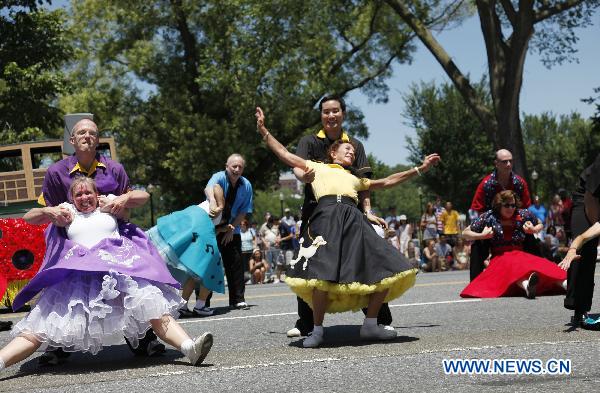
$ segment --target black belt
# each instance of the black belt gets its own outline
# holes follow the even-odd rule
[[[327,195],[320,198],[319,198],[318,202],[319,204],[324,203],[330,204],[335,203],[342,203],[350,205],[357,207],[357,203],[356,200],[350,197],[342,195]]]

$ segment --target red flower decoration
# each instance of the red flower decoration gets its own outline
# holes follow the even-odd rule
[[[32,225],[27,223],[22,219],[0,219],[0,275],[8,282],[22,280],[29,280],[37,273],[42,263],[45,251],[45,244],[44,231],[48,225]],[[16,253],[15,261],[20,268],[26,267],[23,271],[13,264],[13,257]],[[33,256],[32,264],[27,263],[31,257]],[[4,293],[0,293],[1,299]]]

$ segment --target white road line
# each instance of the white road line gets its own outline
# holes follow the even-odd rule
[[[207,318],[191,320],[179,320],[178,322],[181,324],[188,324],[197,323],[218,321],[235,320],[241,319],[262,318],[266,318],[278,316],[297,315],[297,312],[289,312],[287,313],[263,314],[255,315],[241,316],[231,317],[211,318]],[[390,305],[390,308],[399,307],[405,307],[422,306],[444,304],[452,304],[463,303],[480,302],[482,299],[469,299],[465,300],[454,300],[448,301],[430,302],[414,303],[402,304]]]
[[[391,357],[411,356],[429,354],[455,352],[460,352],[491,349],[508,349],[513,347],[551,345],[572,344],[589,344],[591,341],[573,340],[566,341],[553,341],[509,344],[478,346],[436,349],[417,351],[419,352],[401,354],[397,353],[380,354],[363,357],[359,359],[373,359]],[[211,367],[207,372],[216,372],[232,370],[261,368],[268,367],[287,366],[301,364],[306,364],[328,362],[337,362],[347,360],[357,361],[356,357],[333,357],[302,360],[295,360],[284,362],[275,362],[267,363],[247,364],[232,366]],[[153,373],[147,376],[154,377],[185,374],[190,373],[187,371],[174,371],[170,372]]]

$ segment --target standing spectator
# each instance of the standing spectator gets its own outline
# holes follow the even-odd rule
[[[531,212],[540,220],[540,222],[544,224],[544,229],[546,229],[547,227],[547,211],[543,204],[541,203],[539,195],[535,195],[533,199],[533,204],[527,209]],[[543,230],[543,231],[539,233],[543,233],[542,234],[546,231]]]
[[[397,219],[396,212],[396,208],[394,207],[390,209],[390,212],[388,216],[386,218],[385,216],[385,221],[388,226],[391,224],[389,223],[396,223]]]
[[[403,254],[406,252],[409,243],[412,238],[413,232],[413,227],[411,223],[407,223],[407,216],[403,214],[400,215],[396,231],[399,239],[400,246],[400,250]]]
[[[459,236],[456,241],[456,243],[453,249],[454,268],[457,270],[464,270],[469,268],[469,261],[470,251],[469,246],[466,245],[463,237]]]
[[[566,238],[567,242],[572,239],[571,220],[571,216],[573,205],[572,199],[569,196],[566,190],[561,188],[558,192],[559,195],[563,204],[563,219]]]
[[[442,270],[447,270],[451,269],[453,264],[453,260],[452,247],[447,243],[447,239],[445,235],[440,235],[439,242],[435,245],[435,249],[436,253],[439,257]]]
[[[289,208],[285,208],[284,211],[284,217],[282,217],[280,221],[283,222],[284,222],[289,226],[294,226],[295,224],[295,218],[292,216],[291,211]]]
[[[225,170],[215,173],[209,181],[205,189],[205,193],[211,206],[216,205],[213,188],[214,184],[219,184],[224,191],[225,197],[225,206],[222,212],[222,221],[227,223],[225,232],[219,233],[217,238],[220,251],[222,256],[228,287],[230,308],[249,309],[245,299],[245,290],[244,269],[242,265],[241,248],[240,224],[245,218],[247,214],[252,212],[253,207],[253,193],[251,183],[242,175],[245,167],[245,159],[239,154],[233,154],[228,157],[225,166]]]
[[[438,237],[443,233],[443,223],[441,219],[441,216],[444,210],[444,206],[443,206],[441,197],[438,195],[433,206],[435,213],[437,229]]]
[[[457,237],[459,233],[459,213],[453,209],[453,206],[451,202],[447,201],[444,210],[441,215],[440,219],[443,225],[443,232],[450,246],[454,246]]]
[[[257,248],[256,237],[251,228],[249,228],[249,224],[248,220],[244,219],[240,225],[240,229],[242,264],[245,271],[250,271],[249,268],[250,267],[249,262],[252,256],[253,250]]]
[[[504,190],[514,190],[521,202],[521,207],[526,210],[531,204],[529,191],[526,181],[512,171],[513,158],[511,152],[505,149],[501,149],[496,152],[494,163],[495,168],[493,172],[482,179],[476,190],[470,209],[480,214],[492,209],[492,202],[496,194]],[[487,240],[475,240],[471,246],[470,267],[470,281],[474,280],[484,269],[484,261],[488,258],[490,249],[490,242]],[[528,245],[528,239],[525,242],[526,249]]]
[[[440,272],[441,268],[440,260],[435,248],[435,243],[436,243],[434,239],[430,239],[425,242],[426,246],[423,253],[424,258],[424,262],[422,266],[422,271],[435,272]]]
[[[285,272],[290,265],[292,260],[294,256],[294,252],[293,239],[295,237],[294,232],[294,225],[289,225],[288,222],[281,220],[279,226],[280,246],[281,252],[277,262],[276,277],[275,283],[281,281],[281,273]]]
[[[559,229],[564,229],[564,215],[563,217],[564,209],[563,202],[558,194],[555,194],[549,207],[548,218],[548,226],[553,225],[557,231],[557,233]]]
[[[420,248],[416,247],[414,242],[410,240],[404,253],[405,257],[406,256],[413,267],[418,269],[420,264],[421,258]]]
[[[423,231],[423,245],[428,245],[427,241],[431,239],[437,239],[438,235],[437,230],[437,221],[433,204],[429,202],[426,206],[425,212],[421,218],[421,222],[420,224]]]
[[[279,231],[279,220],[270,214],[265,223],[264,222],[259,231],[262,239],[263,249],[264,255],[271,268],[275,270],[280,250],[279,247],[280,238]]]

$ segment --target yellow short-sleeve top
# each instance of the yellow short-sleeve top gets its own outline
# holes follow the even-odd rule
[[[355,176],[338,164],[325,164],[307,160],[306,166],[315,170],[315,178],[311,185],[317,202],[322,196],[331,195],[341,195],[353,198],[358,202],[358,191],[369,190],[370,182],[368,178],[359,178]]]

